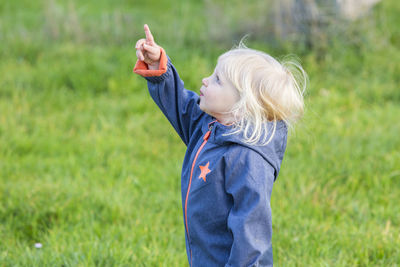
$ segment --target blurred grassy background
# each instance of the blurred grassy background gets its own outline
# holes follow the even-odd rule
[[[333,17],[309,37],[299,34],[277,35],[267,13],[270,7],[263,0],[247,3],[239,1],[131,1],[125,0],[105,1],[35,1],[0,1],[0,266],[187,266],[180,192],[180,171],[185,149],[184,145],[148,95],[145,79],[131,73],[135,59],[134,43],[143,35],[143,23],[149,24],[157,43],[165,48],[188,88],[197,92],[201,85],[201,78],[212,73],[218,55],[234,46],[245,34],[250,33],[246,43],[249,47],[263,50],[278,58],[288,54],[298,55],[310,77],[310,85],[306,97],[306,115],[289,138],[287,151],[272,195],[274,260],[277,266],[398,266],[400,262],[400,209],[398,204],[400,192],[400,104],[400,4],[395,0],[383,0],[365,16],[351,22]],[[35,243],[41,243],[44,247],[35,249]]]

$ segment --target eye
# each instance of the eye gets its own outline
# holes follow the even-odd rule
[[[220,79],[219,79],[218,75],[216,75],[216,79],[217,83],[220,83]]]

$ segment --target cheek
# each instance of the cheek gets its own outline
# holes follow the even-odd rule
[[[239,97],[238,93],[233,93],[231,96],[231,106],[232,106],[237,103],[240,99],[240,95]]]
[[[204,93],[203,99],[206,99],[208,103],[209,102],[212,102],[215,97],[215,90],[213,90],[213,89],[209,87],[209,88],[206,89]]]
[[[200,97],[203,99],[200,102],[200,106],[206,109],[211,109],[217,111],[227,111],[233,107],[231,106],[237,102],[237,95],[232,93],[233,92],[228,92],[219,88],[214,88],[210,87],[204,92],[204,96]]]
[[[219,94],[219,93],[215,91],[208,95],[207,102],[211,105],[215,107],[220,107],[224,105],[225,100],[223,95]]]
[[[233,105],[237,103],[239,100],[239,96],[235,93],[230,91],[228,92],[224,92],[223,96],[221,96],[222,102],[223,103],[225,108],[230,109],[231,109]]]
[[[200,97],[200,108],[204,111],[209,111],[214,109],[219,106],[218,105],[217,96],[216,98],[215,92],[214,92],[208,88],[207,91],[204,91],[204,95]]]
[[[221,93],[219,94],[214,96],[214,98],[210,101],[218,110],[223,111],[225,112],[230,110],[235,102],[234,98],[230,95],[225,94],[227,93]]]

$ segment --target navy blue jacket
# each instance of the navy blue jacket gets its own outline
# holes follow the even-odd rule
[[[187,147],[181,175],[181,185],[183,220],[185,226],[186,248],[189,264],[193,267],[204,266],[208,267],[219,266],[273,266],[273,257],[271,241],[272,234],[270,198],[273,184],[277,177],[286,146],[287,138],[287,127],[283,121],[278,121],[276,132],[271,142],[265,146],[251,146],[243,142],[241,134],[222,136],[232,129],[199,109],[199,95],[184,88],[184,83],[180,78],[169,57],[165,56],[167,61],[167,71],[161,75],[146,77],[149,91],[153,99],[168,119]]]

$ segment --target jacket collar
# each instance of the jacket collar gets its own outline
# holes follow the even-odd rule
[[[279,172],[280,166],[286,147],[287,138],[288,130],[286,124],[282,121],[277,121],[276,127],[275,134],[270,143],[264,146],[252,145],[247,144],[243,140],[243,133],[238,133],[227,135],[223,135],[228,133],[233,130],[233,126],[226,125],[222,124],[215,118],[205,113],[205,123],[203,123],[202,128],[203,136],[211,128],[211,133],[208,140],[209,142],[221,145],[239,145],[243,147],[246,147],[258,153],[275,168],[276,174]],[[271,134],[273,129],[273,123],[268,121],[268,134]]]

